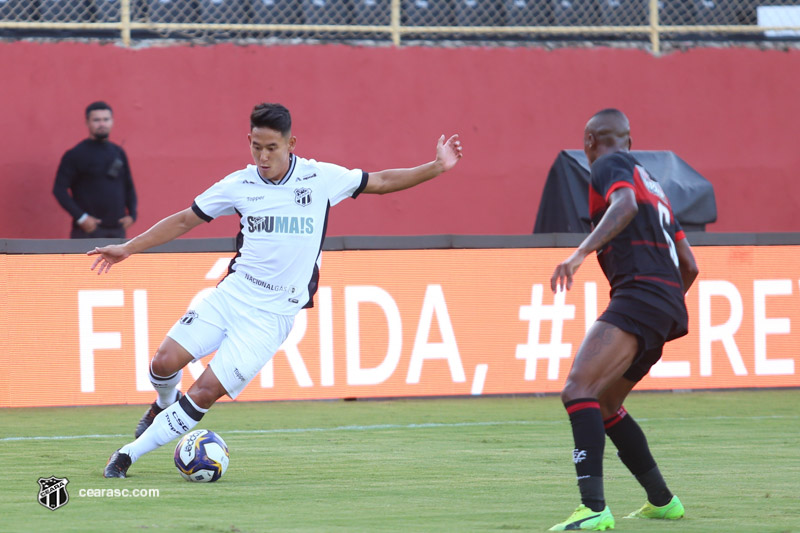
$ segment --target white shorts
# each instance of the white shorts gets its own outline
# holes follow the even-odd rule
[[[221,290],[215,289],[194,308],[189,310],[170,330],[167,335],[183,347],[197,360],[217,351],[209,365],[231,398],[235,399],[277,351],[292,329],[295,316],[281,315],[250,307]]]

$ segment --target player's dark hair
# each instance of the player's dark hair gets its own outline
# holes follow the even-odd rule
[[[91,112],[97,110],[107,110],[113,113],[113,111],[110,105],[103,101],[96,101],[89,104],[86,108],[85,113],[85,117],[88,119]]]
[[[273,103],[262,103],[255,106],[250,116],[251,130],[257,127],[268,128],[279,132],[285,137],[290,135],[291,131],[291,116],[289,110],[281,104]]]
[[[623,148],[630,148],[630,125],[627,116],[620,110],[613,108],[606,108],[594,114],[587,125],[587,127],[593,134],[598,144],[606,146],[613,146]]]
[[[614,108],[607,108],[599,111],[592,117],[605,117],[603,118],[611,117],[623,119],[627,120],[627,118],[623,112],[618,109]]]

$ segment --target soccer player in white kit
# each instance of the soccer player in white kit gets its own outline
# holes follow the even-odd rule
[[[454,167],[463,154],[457,134],[446,140],[443,134],[437,142],[435,160],[413,168],[365,172],[295,156],[296,137],[292,136],[290,112],[281,104],[261,103],[253,109],[248,137],[254,164],[230,174],[196,197],[191,206],[162,220],[143,233],[125,243],[96,248],[86,253],[97,256],[91,268],[101,274],[131,255],[171,241],[199,225],[223,215],[239,215],[241,228],[237,241],[237,251],[227,275],[209,295],[174,324],[150,362],[150,378],[158,396],[136,427],[135,439],[112,454],[104,470],[104,477],[125,478],[130,465],[143,455],[192,430],[216,400],[225,395],[235,399],[276,352],[291,330],[295,316],[303,307],[310,307],[318,284],[320,255],[330,207],[349,197],[356,198],[360,193],[383,194],[413,187]],[[215,351],[216,355],[184,395],[178,391],[184,366]]]

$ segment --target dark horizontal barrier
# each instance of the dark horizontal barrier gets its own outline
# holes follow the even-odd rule
[[[415,249],[485,249],[508,248],[560,248],[577,246],[586,235],[571,233],[551,233],[524,235],[435,235],[413,236],[346,236],[326,237],[322,250],[330,251],[341,250],[392,250]],[[0,253],[11,254],[61,254],[84,253],[96,246],[124,242],[117,239],[94,239],[80,240],[58,239],[0,239]],[[800,245],[800,233],[777,232],[767,233],[716,233],[696,232],[687,234],[690,244],[702,246],[753,246]],[[186,239],[175,240],[145,253],[188,252],[235,252],[235,238]]]

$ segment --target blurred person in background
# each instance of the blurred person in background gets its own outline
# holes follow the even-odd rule
[[[62,156],[56,175],[53,192],[60,205],[69,213],[73,220],[70,238],[125,238],[127,228],[133,224],[136,218],[137,198],[127,157],[122,147],[110,141],[109,137],[113,126],[113,113],[111,107],[102,100],[87,105],[85,118],[89,136],[68,151]]]

